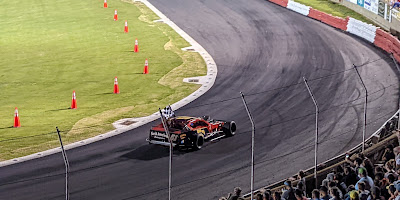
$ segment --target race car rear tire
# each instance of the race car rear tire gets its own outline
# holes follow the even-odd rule
[[[237,126],[236,128],[236,123],[234,121],[230,121],[232,122],[226,123],[225,124],[223,128],[223,131],[226,136],[231,137],[229,136],[234,136],[236,132]]]
[[[204,143],[204,137],[201,135],[197,135],[196,141],[194,143],[194,149],[196,150],[200,150],[202,147]]]

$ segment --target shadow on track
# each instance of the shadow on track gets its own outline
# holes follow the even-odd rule
[[[144,145],[134,150],[122,155],[121,158],[133,159],[140,160],[145,160],[145,161],[158,159],[169,156],[169,151],[168,147],[166,147],[155,145]],[[176,155],[180,155],[184,154],[189,153],[194,150],[189,149],[179,150],[174,149],[173,154]]]

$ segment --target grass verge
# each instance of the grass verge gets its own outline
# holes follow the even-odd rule
[[[2,94],[0,101],[0,160],[6,160],[59,146],[55,130],[56,125],[63,131],[63,138],[66,144],[88,138],[113,129],[111,123],[121,118],[145,116],[155,112],[161,107],[179,100],[196,90],[200,86],[181,82],[184,77],[206,75],[206,65],[198,53],[184,52],[179,49],[190,45],[167,25],[152,21],[159,18],[143,4],[125,0],[108,2],[108,8],[103,8],[103,0],[82,1],[78,0],[36,1],[15,0],[4,2],[0,8],[0,48],[0,90]],[[12,128],[14,107],[19,107],[22,128]],[[74,110],[69,109],[73,89],[76,90],[78,109]],[[113,80],[116,75],[118,78],[121,94],[113,94]],[[150,74],[142,75],[145,58],[149,59]],[[139,39],[139,53],[133,52],[135,38]],[[129,22],[129,33],[123,33],[125,19]],[[119,21],[113,21],[114,8],[118,10]]]

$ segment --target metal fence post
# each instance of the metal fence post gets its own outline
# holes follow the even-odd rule
[[[316,99],[315,99],[313,94],[309,86],[306,78],[304,76],[303,78],[304,82],[311,97],[315,106],[316,111],[315,112],[315,123],[316,121],[315,127],[316,125],[315,132],[315,152],[314,158],[315,156],[314,170],[315,188],[318,188],[317,174],[318,156],[318,137],[319,133],[318,124],[318,120],[319,108]]]
[[[253,119],[249,110],[247,104],[245,100],[244,95],[242,92],[240,92],[245,108],[249,117],[250,121],[252,125],[252,133],[251,150],[251,200],[253,200],[254,182],[254,143],[255,131],[255,127]]]
[[[362,151],[363,154],[365,150],[365,142],[366,132],[367,116],[367,108],[368,96],[368,92],[366,87],[358,70],[356,65],[353,64],[353,66],[363,86],[366,94],[365,96],[364,111],[364,117],[363,134]]]
[[[66,152],[63,145],[59,129],[56,126],[56,128],[60,143],[62,155],[64,160],[65,168],[65,188],[66,190],[65,194],[66,200],[69,200],[69,181],[68,177],[69,169],[69,162],[67,157]]]
[[[172,162],[173,146],[171,138],[167,124],[166,125],[164,117],[160,108],[159,109],[159,110],[161,118],[162,123],[167,135],[168,135],[168,139],[170,144],[169,147],[169,187],[168,185],[169,200],[171,200],[171,194],[172,176]]]

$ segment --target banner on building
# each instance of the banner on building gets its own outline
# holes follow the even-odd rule
[[[364,0],[364,8],[376,14],[378,14],[379,0]]]
[[[378,11],[378,15],[382,17],[383,19],[385,15],[385,1],[383,0],[379,0]]]
[[[364,7],[364,0],[357,0],[357,4],[362,7]]]

